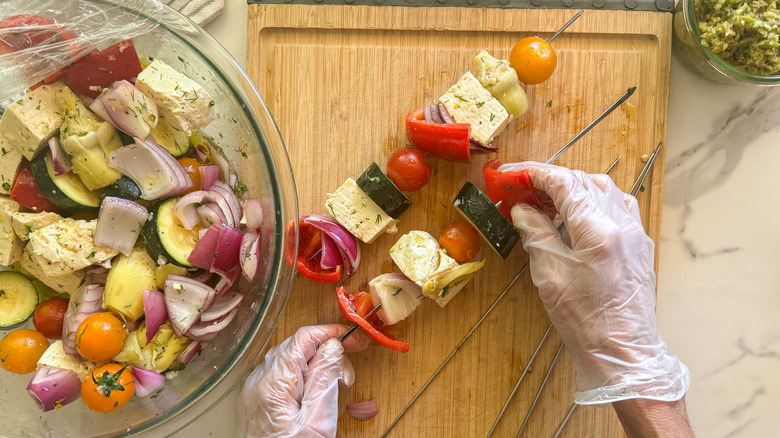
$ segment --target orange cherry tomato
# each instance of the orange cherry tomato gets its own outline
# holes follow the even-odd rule
[[[439,237],[439,245],[448,252],[446,253],[459,263],[464,263],[474,258],[480,250],[481,244],[481,237],[477,230],[470,224],[464,221],[456,221],[448,224],[442,231]]]
[[[122,350],[126,336],[126,332],[121,321],[114,314],[107,312],[100,312],[88,316],[80,325],[75,334],[75,347],[81,356],[88,360],[95,362],[103,362],[112,358]]]
[[[519,41],[514,47],[509,58],[510,64],[515,70],[520,81],[527,84],[538,84],[545,81],[551,76],[555,69],[557,64],[557,57],[550,43],[538,37],[528,37]]]
[[[201,165],[196,159],[190,158],[181,158],[177,160],[184,168],[186,170],[193,182],[193,186],[189,189],[182,193],[182,195],[190,193],[199,190],[201,190],[202,184],[201,176],[199,170]]]
[[[91,371],[83,381],[80,389],[81,397],[89,409],[103,413],[110,413],[124,406],[134,395],[134,381],[132,373],[128,367],[113,363],[109,363],[98,367]]]
[[[50,345],[45,335],[37,331],[28,329],[22,329],[9,332],[0,342],[0,366],[10,372],[18,374],[26,374],[35,371],[38,361]]]
[[[62,335],[63,319],[70,300],[59,297],[52,297],[41,302],[36,308],[33,315],[33,322],[36,329],[42,333],[48,338],[60,338]]]

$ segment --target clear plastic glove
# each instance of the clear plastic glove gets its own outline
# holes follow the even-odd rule
[[[574,395],[578,404],[599,404],[634,398],[674,401],[683,397],[690,384],[689,370],[677,358],[667,352],[667,347],[658,332],[655,314],[654,244],[644,231],[636,199],[620,191],[609,176],[587,174],[552,165],[527,162],[502,166],[499,170],[527,169],[535,186],[551,196],[566,228],[563,236],[548,218],[536,208],[528,205],[515,205],[511,211],[513,222],[523,236],[523,246],[530,256],[531,276],[550,318],[574,360],[579,391]]]
[[[369,340],[363,333],[358,331],[349,336],[343,344],[337,339],[349,329],[341,324],[301,327],[296,333],[281,344],[270,349],[266,355],[264,362],[246,379],[241,393],[239,427],[244,428],[241,436],[252,437],[335,437],[337,428],[338,402],[338,385],[349,386],[354,382],[354,371],[348,357],[342,353],[361,351],[367,347]]]

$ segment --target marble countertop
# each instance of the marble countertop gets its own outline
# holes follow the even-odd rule
[[[685,69],[672,58],[671,81],[657,311],[661,333],[669,346],[690,368],[692,377],[687,399],[690,417],[697,435],[704,437],[751,437],[776,435],[780,425],[775,407],[780,401],[780,373],[776,370],[780,356],[780,325],[775,313],[780,307],[780,295],[773,272],[779,267],[774,251],[780,247],[780,229],[771,218],[780,213],[780,176],[775,163],[780,163],[780,88],[773,89],[739,85],[723,86],[700,79]],[[244,0],[229,0],[222,14],[205,27],[244,66],[246,57],[246,22],[247,6]],[[188,438],[234,436],[238,390],[235,390],[203,417],[175,436]]]

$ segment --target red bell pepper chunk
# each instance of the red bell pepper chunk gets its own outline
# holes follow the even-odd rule
[[[406,131],[409,142],[417,148],[429,154],[446,160],[467,163],[471,162],[470,141],[471,124],[445,124],[429,123],[425,121],[423,109],[417,109],[408,114],[406,118]]]
[[[132,41],[128,39],[115,44],[101,51],[94,51],[65,68],[62,73],[65,83],[78,94],[94,98],[98,96],[102,88],[106,88],[116,81],[123,80],[133,81],[142,70],[137,52]]]
[[[313,226],[302,221],[299,221],[299,249],[296,264],[297,271],[306,277],[312,280],[323,283],[331,283],[340,280],[342,276],[343,265],[339,265],[331,269],[322,269],[320,262],[321,258],[322,236],[322,231]]]
[[[63,41],[67,42],[69,50],[71,56],[76,56],[78,52],[78,45],[76,41],[76,35],[72,32],[59,25],[52,19],[31,14],[20,14],[0,19],[0,29],[14,29],[14,32],[0,32],[0,55],[27,49],[43,44],[59,44]]]
[[[527,170],[513,171],[498,171],[501,164],[497,158],[486,163],[483,167],[483,171],[487,185],[488,195],[493,203],[501,203],[497,208],[511,221],[511,207],[518,203],[526,203],[540,208],[551,219],[555,217],[557,211],[551,199],[543,192],[538,191],[534,186]]]
[[[47,198],[40,190],[36,183],[32,173],[27,167],[22,167],[18,173],[17,178],[11,191],[10,198],[26,208],[35,212],[59,212],[58,207]]]
[[[395,338],[384,325],[372,316],[369,320],[365,320],[365,316],[371,309],[371,304],[366,311],[366,296],[370,300],[370,295],[364,292],[354,292],[348,294],[343,286],[339,286],[336,290],[340,313],[351,322],[360,326],[365,332],[370,337],[383,346],[402,352],[407,352],[410,348],[410,343],[405,341],[400,341]]]

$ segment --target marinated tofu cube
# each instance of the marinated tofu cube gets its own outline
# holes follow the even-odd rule
[[[10,194],[23,158],[23,155],[6,139],[4,135],[0,134],[0,195],[6,195]]]
[[[52,224],[62,219],[61,215],[51,212],[29,213],[27,212],[10,213],[12,224],[14,231],[19,238],[24,241],[29,240],[29,234],[39,229]]]
[[[59,113],[58,106],[55,99],[55,92],[56,86],[43,85],[38,88],[25,94],[21,99],[9,105],[0,120],[0,135],[4,135],[9,143],[13,146],[26,158],[30,160],[42,149],[47,146],[47,141],[58,132],[62,122],[62,117]]]
[[[97,220],[88,221],[66,218],[35,231],[29,235],[29,246],[34,256],[40,258],[42,269],[46,275],[61,276],[80,270],[88,266],[101,263],[117,255],[119,251],[94,244],[94,233]]]
[[[15,235],[12,223],[11,215],[19,211],[20,205],[6,196],[0,196],[0,265],[8,267],[21,259],[24,243]]]
[[[396,234],[398,220],[393,219],[387,214],[359,187],[354,179],[349,178],[333,193],[328,195],[325,205],[328,212],[353,235],[365,243],[370,243],[383,233]]]
[[[438,100],[446,107],[450,115],[456,123],[467,123],[472,126],[471,138],[483,146],[489,145],[505,128],[511,118],[507,111],[498,100],[494,98],[490,92],[484,88],[476,77],[472,73],[468,72]]]
[[[29,243],[23,251],[19,266],[32,276],[38,279],[43,283],[59,293],[75,294],[85,277],[85,271],[81,270],[55,276],[49,275],[44,271],[43,266],[47,261],[38,256],[34,255]]]

